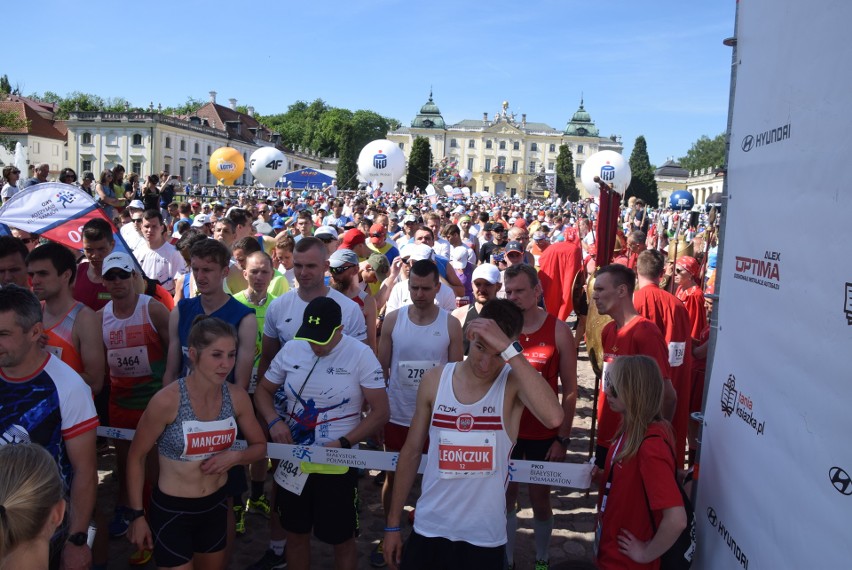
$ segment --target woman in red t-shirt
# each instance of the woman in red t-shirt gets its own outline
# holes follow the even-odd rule
[[[662,419],[663,379],[656,361],[646,356],[621,356],[614,361],[604,382],[608,405],[622,416],[622,422],[607,457],[600,489],[596,530],[597,564],[600,569],[659,569],[659,557],[672,546],[687,524],[687,517],[676,481],[673,449],[674,441],[671,425]]]

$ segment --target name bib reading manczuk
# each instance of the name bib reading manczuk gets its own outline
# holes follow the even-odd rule
[[[108,352],[108,360],[110,369],[116,376],[123,377],[141,377],[150,376],[152,372],[148,356],[147,348],[143,346],[111,349]]]
[[[201,461],[223,451],[229,450],[236,443],[237,429],[236,421],[231,417],[223,420],[205,421],[188,420],[182,422],[182,426],[184,446],[180,459],[191,461]]]
[[[460,432],[448,430],[440,430],[438,445],[438,467],[440,479],[448,479],[482,477],[492,476],[495,472],[495,461],[494,456],[497,437],[496,431],[482,431]]]
[[[420,381],[425,373],[432,368],[438,365],[438,362],[426,360],[408,360],[399,362],[398,367],[398,379],[400,384],[403,388],[415,391],[419,388]]]

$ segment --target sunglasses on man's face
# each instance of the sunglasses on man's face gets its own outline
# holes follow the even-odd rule
[[[338,275],[356,266],[352,264],[348,264],[350,265],[338,266],[340,267],[329,268],[329,272],[333,275]]]
[[[38,242],[40,238],[36,237],[30,237],[28,238],[19,238],[21,242],[27,245],[32,243],[36,243]]]
[[[107,281],[123,280],[127,280],[131,277],[131,273],[126,271],[120,270],[111,271],[104,275],[103,274],[103,279]]]
[[[133,218],[132,221],[135,224],[140,224],[143,222],[143,218]]]

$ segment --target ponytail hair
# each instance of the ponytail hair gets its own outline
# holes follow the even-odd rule
[[[219,338],[231,336],[237,342],[237,332],[234,326],[218,318],[205,315],[200,315],[195,318],[187,340],[188,347],[200,352],[209,346]]]
[[[64,488],[56,462],[44,448],[35,444],[11,444],[0,447],[0,562],[19,545],[37,538],[47,522],[52,510],[64,497]]]

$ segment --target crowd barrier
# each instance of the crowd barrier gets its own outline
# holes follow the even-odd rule
[[[348,466],[354,468],[388,471],[395,471],[399,453],[356,449],[345,449],[271,443],[267,443],[267,457],[279,460],[295,460],[321,464]],[[512,482],[541,484],[585,490],[590,487],[592,465],[585,463],[536,462],[519,460],[509,460],[508,480]],[[102,426],[97,428],[97,436],[129,441],[133,439],[135,430]],[[237,440],[233,449],[244,449],[246,445],[245,440]],[[423,455],[417,473],[423,473],[426,463],[426,456]]]

